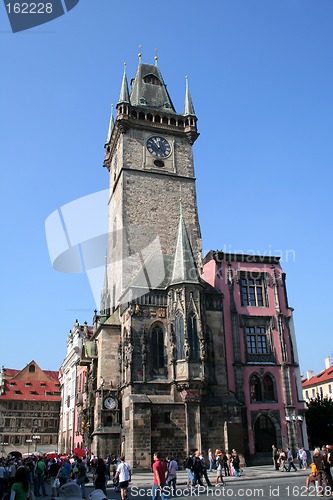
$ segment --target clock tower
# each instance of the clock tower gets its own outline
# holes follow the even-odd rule
[[[108,169],[110,179],[108,257],[100,316],[93,322],[97,324],[93,339],[98,351],[89,375],[92,387],[101,379],[103,384],[95,386],[96,401],[88,414],[95,417],[90,422],[91,450],[100,457],[111,452],[124,453],[133,467],[150,468],[153,454],[157,449],[165,454],[172,452],[181,459],[192,449],[208,449],[211,442],[220,443],[227,430],[226,418],[232,419],[238,430],[240,415],[234,396],[228,392],[225,354],[222,307],[222,294],[202,279],[201,238],[198,216],[192,146],[198,137],[197,120],[186,79],[184,112],[176,112],[157,64],[143,64],[140,56],[138,68],[129,88],[125,69],[115,119],[111,117],[105,148],[104,166]]]
[[[116,119],[111,118],[105,149],[104,165],[110,173],[108,268],[111,311],[115,310],[119,304],[129,302],[128,287],[143,264],[147,269],[147,287],[157,288],[168,273],[163,266],[164,256],[173,254],[175,250],[177,226],[179,217],[179,202],[181,198],[184,218],[197,265],[201,270],[201,236],[198,218],[192,145],[198,136],[197,127],[197,120],[186,79],[185,104],[183,114],[177,113],[168,92],[157,63],[157,55],[154,65],[144,64],[139,54],[139,64],[129,90],[125,67],[118,104]],[[162,267],[158,270],[151,268],[149,264],[152,258],[160,257]]]

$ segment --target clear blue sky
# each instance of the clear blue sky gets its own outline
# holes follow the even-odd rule
[[[58,369],[65,355],[67,334],[76,319],[91,324],[95,304],[86,275],[58,273],[51,266],[45,235],[45,221],[52,212],[67,203],[108,187],[107,171],[101,167],[111,104],[117,102],[123,69],[126,61],[128,77],[133,77],[137,66],[138,45],[142,43],[143,61],[153,63],[154,47],[158,48],[159,66],[176,109],[182,113],[187,74],[201,134],[194,147],[199,211],[204,250],[223,249],[283,254],[282,264],[286,272],[290,306],[295,308],[294,318],[302,373],[311,368],[318,372],[324,368],[324,358],[333,352],[330,318],[332,295],[330,268],[332,245],[332,212],[333,38],[332,34],[333,0],[276,0],[152,1],[82,0],[73,10],[48,24],[12,35],[4,6],[0,5],[1,119],[1,302],[2,337],[0,363],[8,367],[21,368],[33,358],[45,369]]]

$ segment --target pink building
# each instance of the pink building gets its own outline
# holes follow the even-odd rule
[[[279,263],[280,258],[238,254],[228,254],[217,251],[210,251],[205,258],[203,279],[223,293],[224,345],[227,365],[228,387],[242,405],[242,412],[245,449],[245,457],[265,460],[271,452],[273,443],[279,448],[289,446],[295,450],[300,446],[308,447],[304,414],[306,406],[302,396],[301,380],[293,322],[292,308],[288,304],[285,280],[285,275]]]

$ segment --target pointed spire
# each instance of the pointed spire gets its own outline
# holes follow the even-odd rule
[[[128,85],[126,73],[126,63],[124,63],[124,71],[121,88],[118,104],[121,103],[129,103],[130,101]]]
[[[155,54],[154,59],[156,68],[158,65],[158,50],[157,48],[153,49],[155,50]]]
[[[112,133],[114,126],[113,108],[113,103],[111,106],[111,111],[109,125],[106,141],[106,145],[107,144],[110,142]]]
[[[186,76],[186,87],[185,98],[184,111],[184,115],[186,116],[190,115],[195,116],[195,112],[192,100],[189,89],[188,78],[188,76]]]
[[[182,212],[182,203],[180,200],[180,214],[176,247],[171,280],[170,284],[189,283],[193,283],[200,284],[200,278],[196,262],[193,253]]]
[[[107,261],[107,255],[105,258],[105,265],[104,282],[103,287],[101,293],[101,300],[100,311],[102,315],[109,315],[110,309],[110,297],[108,283]]]

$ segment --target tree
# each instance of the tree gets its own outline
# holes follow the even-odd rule
[[[322,445],[333,444],[333,402],[332,398],[324,397],[317,395],[317,397],[307,402],[306,421],[309,440],[310,444],[310,448],[321,447]]]

